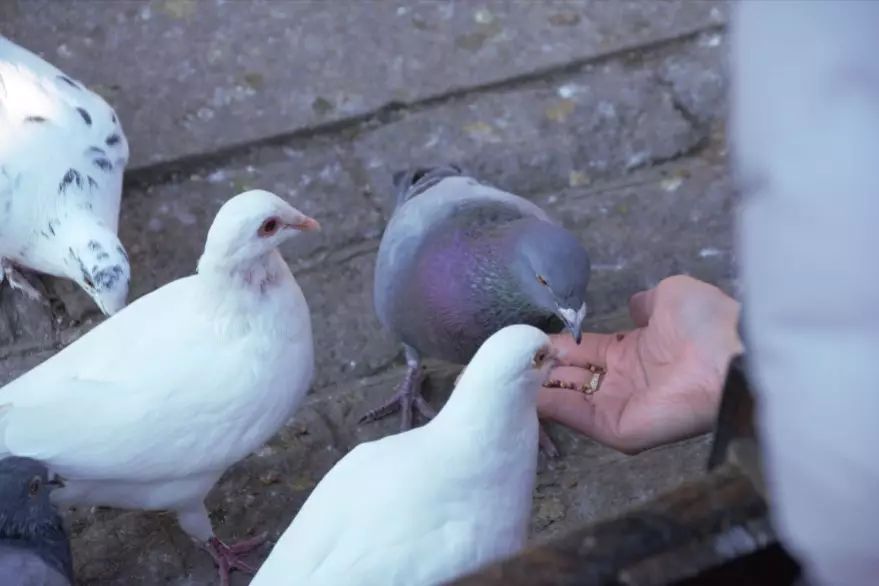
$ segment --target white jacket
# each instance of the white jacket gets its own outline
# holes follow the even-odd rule
[[[879,1],[829,2],[810,0],[799,2],[739,2],[733,23],[733,82],[732,143],[744,200],[739,233],[743,281],[746,342],[760,409],[759,422],[776,525],[787,546],[805,563],[817,583],[850,586],[879,584]]]

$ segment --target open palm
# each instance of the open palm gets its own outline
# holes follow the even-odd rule
[[[538,405],[541,418],[553,420],[575,429],[605,444],[627,453],[632,453],[706,432],[714,422],[729,360],[742,349],[736,330],[740,305],[716,287],[689,277],[680,275],[666,278],[654,288],[634,295],[629,304],[630,313],[636,326],[634,330],[612,334],[585,333],[580,345],[575,344],[570,335],[555,335],[552,342],[559,351],[562,364],[549,377],[576,388],[542,388]],[[581,391],[594,376],[589,365],[605,368],[598,390],[589,396]]]

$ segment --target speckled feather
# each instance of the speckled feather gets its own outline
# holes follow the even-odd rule
[[[0,36],[0,256],[28,268],[61,277],[76,278],[81,268],[69,257],[68,249],[74,248],[90,273],[95,263],[89,254],[80,255],[77,245],[84,246],[90,231],[97,233],[93,239],[127,274],[128,269],[122,246],[115,237],[118,226],[123,173],[129,157],[128,143],[115,112],[101,97],[29,51]]]

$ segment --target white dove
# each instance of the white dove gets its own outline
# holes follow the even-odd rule
[[[41,460],[66,483],[52,494],[54,503],[174,511],[183,530],[206,546],[218,564],[222,584],[227,584],[230,569],[253,571],[236,556],[258,545],[259,539],[229,547],[214,536],[203,499],[225,470],[263,444],[291,417],[311,383],[314,368],[311,320],[304,295],[276,247],[298,232],[319,229],[319,224],[271,193],[256,190],[240,194],[222,205],[210,229],[196,275],[176,280],[139,299],[42,364],[0,389],[0,457],[11,454]]]
[[[102,98],[34,54],[0,36],[0,277],[37,301],[43,297],[15,267],[22,267],[75,281],[89,294],[104,313],[111,315],[126,305],[130,270],[127,255],[117,235],[123,172],[128,160],[129,147],[115,112]]]
[[[449,401],[438,415],[425,426],[357,446],[322,479],[260,569],[250,586],[276,586],[282,584],[381,586],[437,584],[471,572],[520,551],[527,538],[538,453],[537,393],[556,360],[548,337],[535,327],[520,324],[502,328],[483,343],[465,370]]]

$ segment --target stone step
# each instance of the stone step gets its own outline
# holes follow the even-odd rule
[[[133,168],[211,152],[225,147],[363,118],[391,105],[411,104],[582,62],[616,51],[664,41],[726,22],[726,2],[677,0],[657,3],[634,1],[559,3],[521,2],[421,3],[416,6],[394,1],[328,3],[316,2],[229,2],[182,0],[131,0],[124,2],[57,2],[53,0],[30,0],[3,6],[0,31],[101,93],[117,108],[132,147]]]

